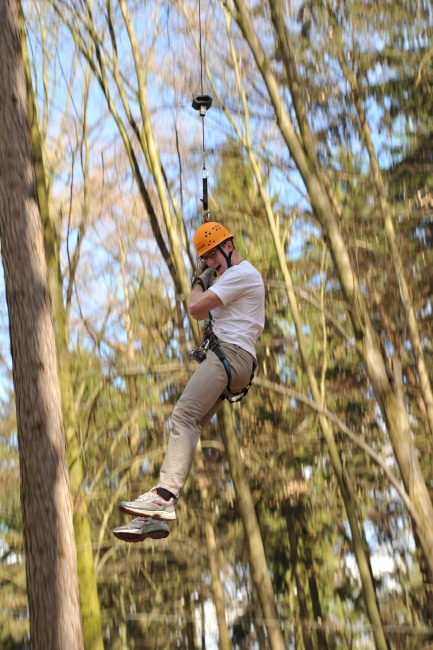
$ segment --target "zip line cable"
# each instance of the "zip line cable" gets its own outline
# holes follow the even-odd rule
[[[202,46],[202,41],[201,20],[201,0],[199,0],[199,46],[200,64],[200,68],[201,90],[201,95],[203,95],[203,67]]]
[[[192,106],[194,109],[199,111],[200,116],[202,119],[202,148],[203,158],[202,177],[203,185],[202,210],[202,218],[204,223],[209,221],[208,196],[208,173],[206,169],[205,150],[205,137],[204,118],[208,109],[210,109],[212,102],[212,97],[204,94],[203,87],[203,59],[202,36],[201,13],[201,0],[198,0],[199,20],[199,45],[200,67],[200,84],[201,94],[193,99]]]
[[[203,96],[203,63],[202,44],[202,40],[201,17],[201,0],[199,0],[199,45],[200,67],[200,76],[201,92],[201,96]],[[202,119],[202,141],[203,163],[203,169],[205,169],[205,138],[204,119]]]

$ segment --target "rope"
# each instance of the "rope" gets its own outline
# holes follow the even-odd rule
[[[202,40],[201,19],[201,1],[199,0],[199,43],[200,63],[200,67],[201,89],[201,93],[203,96],[203,67],[202,46]]]
[[[201,91],[201,95],[203,95],[203,61],[202,42],[202,38],[201,15],[201,0],[199,0],[199,43],[200,65],[200,73]],[[203,165],[205,169],[205,137],[204,120],[202,117],[202,143],[203,161]]]
[[[205,136],[204,119],[206,112],[212,105],[212,98],[208,95],[204,95],[203,84],[203,44],[202,29],[201,6],[201,0],[198,0],[199,26],[199,45],[200,67],[200,81],[201,95],[199,95],[192,101],[192,107],[200,112],[200,116],[202,120],[202,144],[203,164],[202,168],[203,174],[203,199],[202,197],[203,209],[202,214],[204,223],[209,221],[208,198],[207,182],[208,176],[206,168],[206,158],[205,153],[206,149],[205,144]]]

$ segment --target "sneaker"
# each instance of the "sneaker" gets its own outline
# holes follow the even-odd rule
[[[174,497],[167,501],[157,494],[158,485],[156,485],[148,492],[138,497],[135,501],[131,502],[122,501],[119,506],[121,510],[127,513],[149,517],[160,520],[172,520],[176,519],[175,509],[178,499],[174,498]]]
[[[137,517],[124,526],[119,526],[113,530],[113,535],[119,539],[126,542],[138,542],[143,541],[147,538],[158,539],[166,538],[169,534],[169,530],[168,525],[164,522],[154,521],[153,519],[146,517]]]

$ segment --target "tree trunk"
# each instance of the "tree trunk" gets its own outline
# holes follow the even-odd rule
[[[203,594],[201,592],[200,597],[200,602],[201,624],[201,650],[206,650],[206,622],[204,602],[203,598]]]
[[[268,646],[266,641],[266,637],[265,632],[263,625],[263,614],[255,585],[254,586],[254,582],[251,586],[251,592],[252,604],[254,616],[254,623],[256,627],[256,633],[259,650],[267,650]]]
[[[32,650],[72,650],[84,648],[80,615],[76,558],[74,541],[59,380],[43,238],[33,168],[17,5],[13,0],[5,0],[0,5],[0,121],[3,131],[0,147],[0,230],[9,320],[20,456],[21,485],[27,582]]]
[[[304,645],[305,650],[313,650],[313,647],[310,628],[308,625],[310,618],[303,581],[302,570],[297,550],[297,535],[295,529],[295,517],[293,516],[292,509],[288,500],[285,500],[283,505],[289,539],[291,567],[295,580],[300,614],[301,628]]]
[[[127,378],[128,390],[130,423],[129,428],[129,444],[131,457],[130,474],[130,491],[133,495],[140,490],[140,463],[138,457],[140,438],[138,415],[137,377],[133,372],[135,364],[134,335],[133,337],[129,292],[126,271],[126,251],[123,244],[119,224],[118,225],[118,239],[120,258],[120,263],[123,283],[124,303],[123,319],[125,324],[127,338],[126,347],[126,359],[127,367],[130,372]]]
[[[218,418],[230,469],[230,473],[234,484],[245,535],[248,545],[251,574],[261,605],[266,624],[271,650],[285,650],[285,643],[281,628],[272,584],[270,578],[262,539],[248,481],[244,470],[230,404],[225,399],[223,407],[218,411]]]
[[[219,634],[219,650],[231,650],[231,643],[225,615],[225,609],[224,594],[219,572],[218,551],[215,536],[215,532],[210,518],[204,517],[203,522],[206,537],[208,558],[211,575],[213,595],[217,618],[217,622]],[[206,478],[200,439],[196,448],[195,461],[198,469],[200,494],[203,510],[210,514],[211,509],[208,490],[206,483]]]
[[[190,590],[188,586],[186,586],[183,593],[185,603],[186,621],[186,637],[188,645],[187,644],[188,650],[197,650],[196,638],[195,629],[195,623],[194,608]]]
[[[305,564],[307,571],[310,594],[315,622],[322,626],[323,623],[323,617],[317,584],[313,561],[310,547],[306,544],[304,544]],[[318,644],[319,650],[328,650],[328,646],[326,638],[325,630],[318,628],[317,633]]]
[[[91,530],[83,487],[83,470],[74,404],[72,382],[70,374],[66,318],[63,297],[61,275],[59,260],[60,252],[52,215],[52,208],[47,189],[47,181],[43,159],[43,148],[32,83],[21,2],[19,6],[21,28],[22,46],[27,93],[27,104],[30,124],[31,142],[36,178],[36,186],[44,237],[44,245],[48,271],[48,281],[53,313],[53,322],[59,372],[64,421],[66,430],[70,487],[73,503],[73,521],[77,554],[77,562],[80,592],[80,603],[83,626],[83,636],[86,650],[103,650],[102,625],[92,547]]]

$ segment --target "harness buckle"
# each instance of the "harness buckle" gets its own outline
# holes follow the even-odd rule
[[[201,363],[206,359],[207,353],[210,343],[210,338],[206,338],[206,341],[203,336],[202,345],[199,347],[191,351],[189,354],[190,357],[199,363]]]

